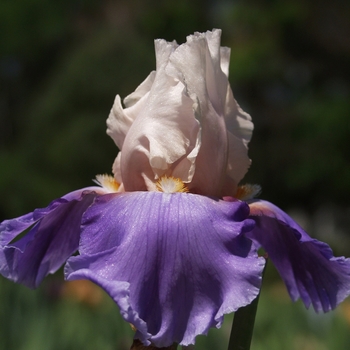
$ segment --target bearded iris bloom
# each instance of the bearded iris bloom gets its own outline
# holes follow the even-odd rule
[[[254,198],[259,192],[259,186],[239,185],[250,165],[247,152],[253,129],[251,117],[242,110],[234,99],[228,80],[230,49],[220,46],[221,30],[190,35],[185,44],[155,40],[156,68],[135,91],[124,99],[124,108],[118,95],[107,121],[107,132],[120,150],[113,165],[113,177],[99,175],[96,180],[98,185],[75,191],[55,200],[47,207],[0,224],[0,272],[4,277],[32,288],[36,288],[47,275],[55,272],[63,265],[66,280],[87,279],[102,287],[117,304],[124,319],[136,328],[135,338],[147,345],[165,347],[177,343],[184,345],[194,344],[196,335],[206,334],[211,327],[220,327],[223,316],[251,303],[259,294],[265,259],[258,256],[257,249],[263,247],[281,275],[293,300],[301,299],[307,308],[312,304],[315,310],[326,312],[334,308],[350,294],[350,260],[342,257],[334,257],[329,246],[312,238],[282,210],[268,202]]]

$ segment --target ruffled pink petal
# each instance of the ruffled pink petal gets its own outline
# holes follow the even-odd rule
[[[121,170],[124,187],[128,191],[154,189],[154,182],[162,175],[175,175],[185,182],[191,181],[191,177],[194,171],[194,162],[199,146],[199,124],[194,115],[193,108],[193,101],[189,97],[183,84],[165,73],[165,68],[168,58],[175,48],[174,44],[168,43],[163,40],[156,40],[157,70],[155,79],[143,110],[136,118],[127,135],[122,149],[121,162]]]

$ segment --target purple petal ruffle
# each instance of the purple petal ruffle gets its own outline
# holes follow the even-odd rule
[[[123,318],[137,328],[136,337],[146,344],[152,343],[159,347],[169,346],[175,342],[185,345],[193,343],[197,334],[206,334],[211,326],[220,327],[224,315],[250,303],[258,294],[261,282],[261,276],[265,260],[258,257],[244,233],[252,229],[254,222],[248,219],[249,209],[245,202],[227,202],[197,195],[180,193],[170,194],[155,192],[132,192],[106,195],[96,198],[94,203],[83,215],[79,256],[71,257],[66,264],[65,275],[68,280],[81,279],[88,279],[99,285],[112,297],[119,307]]]
[[[21,283],[31,288],[36,288],[47,274],[53,273],[58,270],[73,253],[78,249],[80,230],[81,217],[85,210],[90,206],[97,194],[93,190],[101,191],[99,188],[91,187],[89,188],[75,191],[50,203],[48,207],[41,209],[37,209],[33,212],[17,218],[3,221],[0,225],[0,273],[5,277],[15,282]],[[23,237],[18,235],[24,234]]]
[[[312,304],[316,312],[322,311],[326,312],[332,310],[350,294],[350,260],[343,257],[334,257],[331,248],[326,244],[310,237],[297,223],[278,207],[266,201],[257,200],[250,202],[251,216],[255,221],[257,226],[246,235],[251,238],[264,248],[270,259],[276,267],[284,281],[291,297],[294,301],[301,298],[307,308]]]

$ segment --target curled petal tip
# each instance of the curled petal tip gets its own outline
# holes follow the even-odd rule
[[[291,297],[294,301],[301,298],[307,308],[312,305],[316,312],[322,311],[326,312],[332,310],[350,294],[350,260],[343,257],[334,257],[332,250],[327,244],[312,238],[288,215],[276,206],[266,201],[253,201],[250,205],[251,211],[250,216],[255,222],[255,228],[246,234],[265,249],[284,281]]]
[[[15,282],[23,284],[31,288],[36,288],[47,275],[58,270],[65,262],[78,248],[80,231],[80,224],[83,212],[90,206],[97,195],[93,187],[69,193],[64,197],[54,200],[48,207],[41,209],[37,209],[32,213],[27,214],[21,217],[5,221],[0,224],[0,273],[5,277]],[[28,230],[23,237],[19,235]]]

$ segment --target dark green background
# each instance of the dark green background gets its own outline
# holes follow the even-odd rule
[[[90,185],[96,173],[109,173],[118,149],[105,133],[105,122],[117,92],[123,97],[132,92],[155,66],[153,40],[159,37],[184,43],[186,35],[214,28],[223,29],[222,45],[231,47],[230,82],[236,98],[242,107],[252,115],[255,127],[249,154],[254,161],[245,181],[260,184],[263,189],[262,196],[294,215],[311,234],[331,244],[338,255],[350,255],[350,140],[350,2],[345,0],[184,1],[126,0],[117,1],[35,0],[2,0],[0,4],[0,189],[0,219],[10,218],[46,205],[53,199],[75,189]],[[48,293],[61,277],[51,279],[36,293],[0,280],[0,300],[2,305],[0,313],[0,349],[118,349],[113,341],[117,310],[107,299],[103,307],[95,309],[75,303],[69,308],[60,293]],[[328,316],[327,321],[298,321],[304,316],[304,310],[287,302],[265,328],[258,323],[256,336],[272,340],[260,341],[253,349],[290,349],[278,342],[289,339],[278,327],[282,327],[284,315],[298,312],[283,329],[292,331],[288,343],[291,349],[347,349],[349,328],[344,323],[344,333],[336,334],[312,324],[324,322],[326,329],[342,329],[331,322],[344,322],[342,316]],[[305,345],[295,345],[295,339],[305,339],[298,332],[307,329],[307,323],[316,334],[306,336],[315,342]],[[98,319],[99,324],[105,320],[108,335],[100,345],[92,341],[102,335],[94,324]],[[277,281],[272,270],[267,289],[272,288]],[[224,348],[227,340],[218,337],[216,346]],[[333,339],[344,339],[343,343],[335,344]],[[82,344],[74,337],[81,333]],[[264,305],[271,295],[261,298]]]

